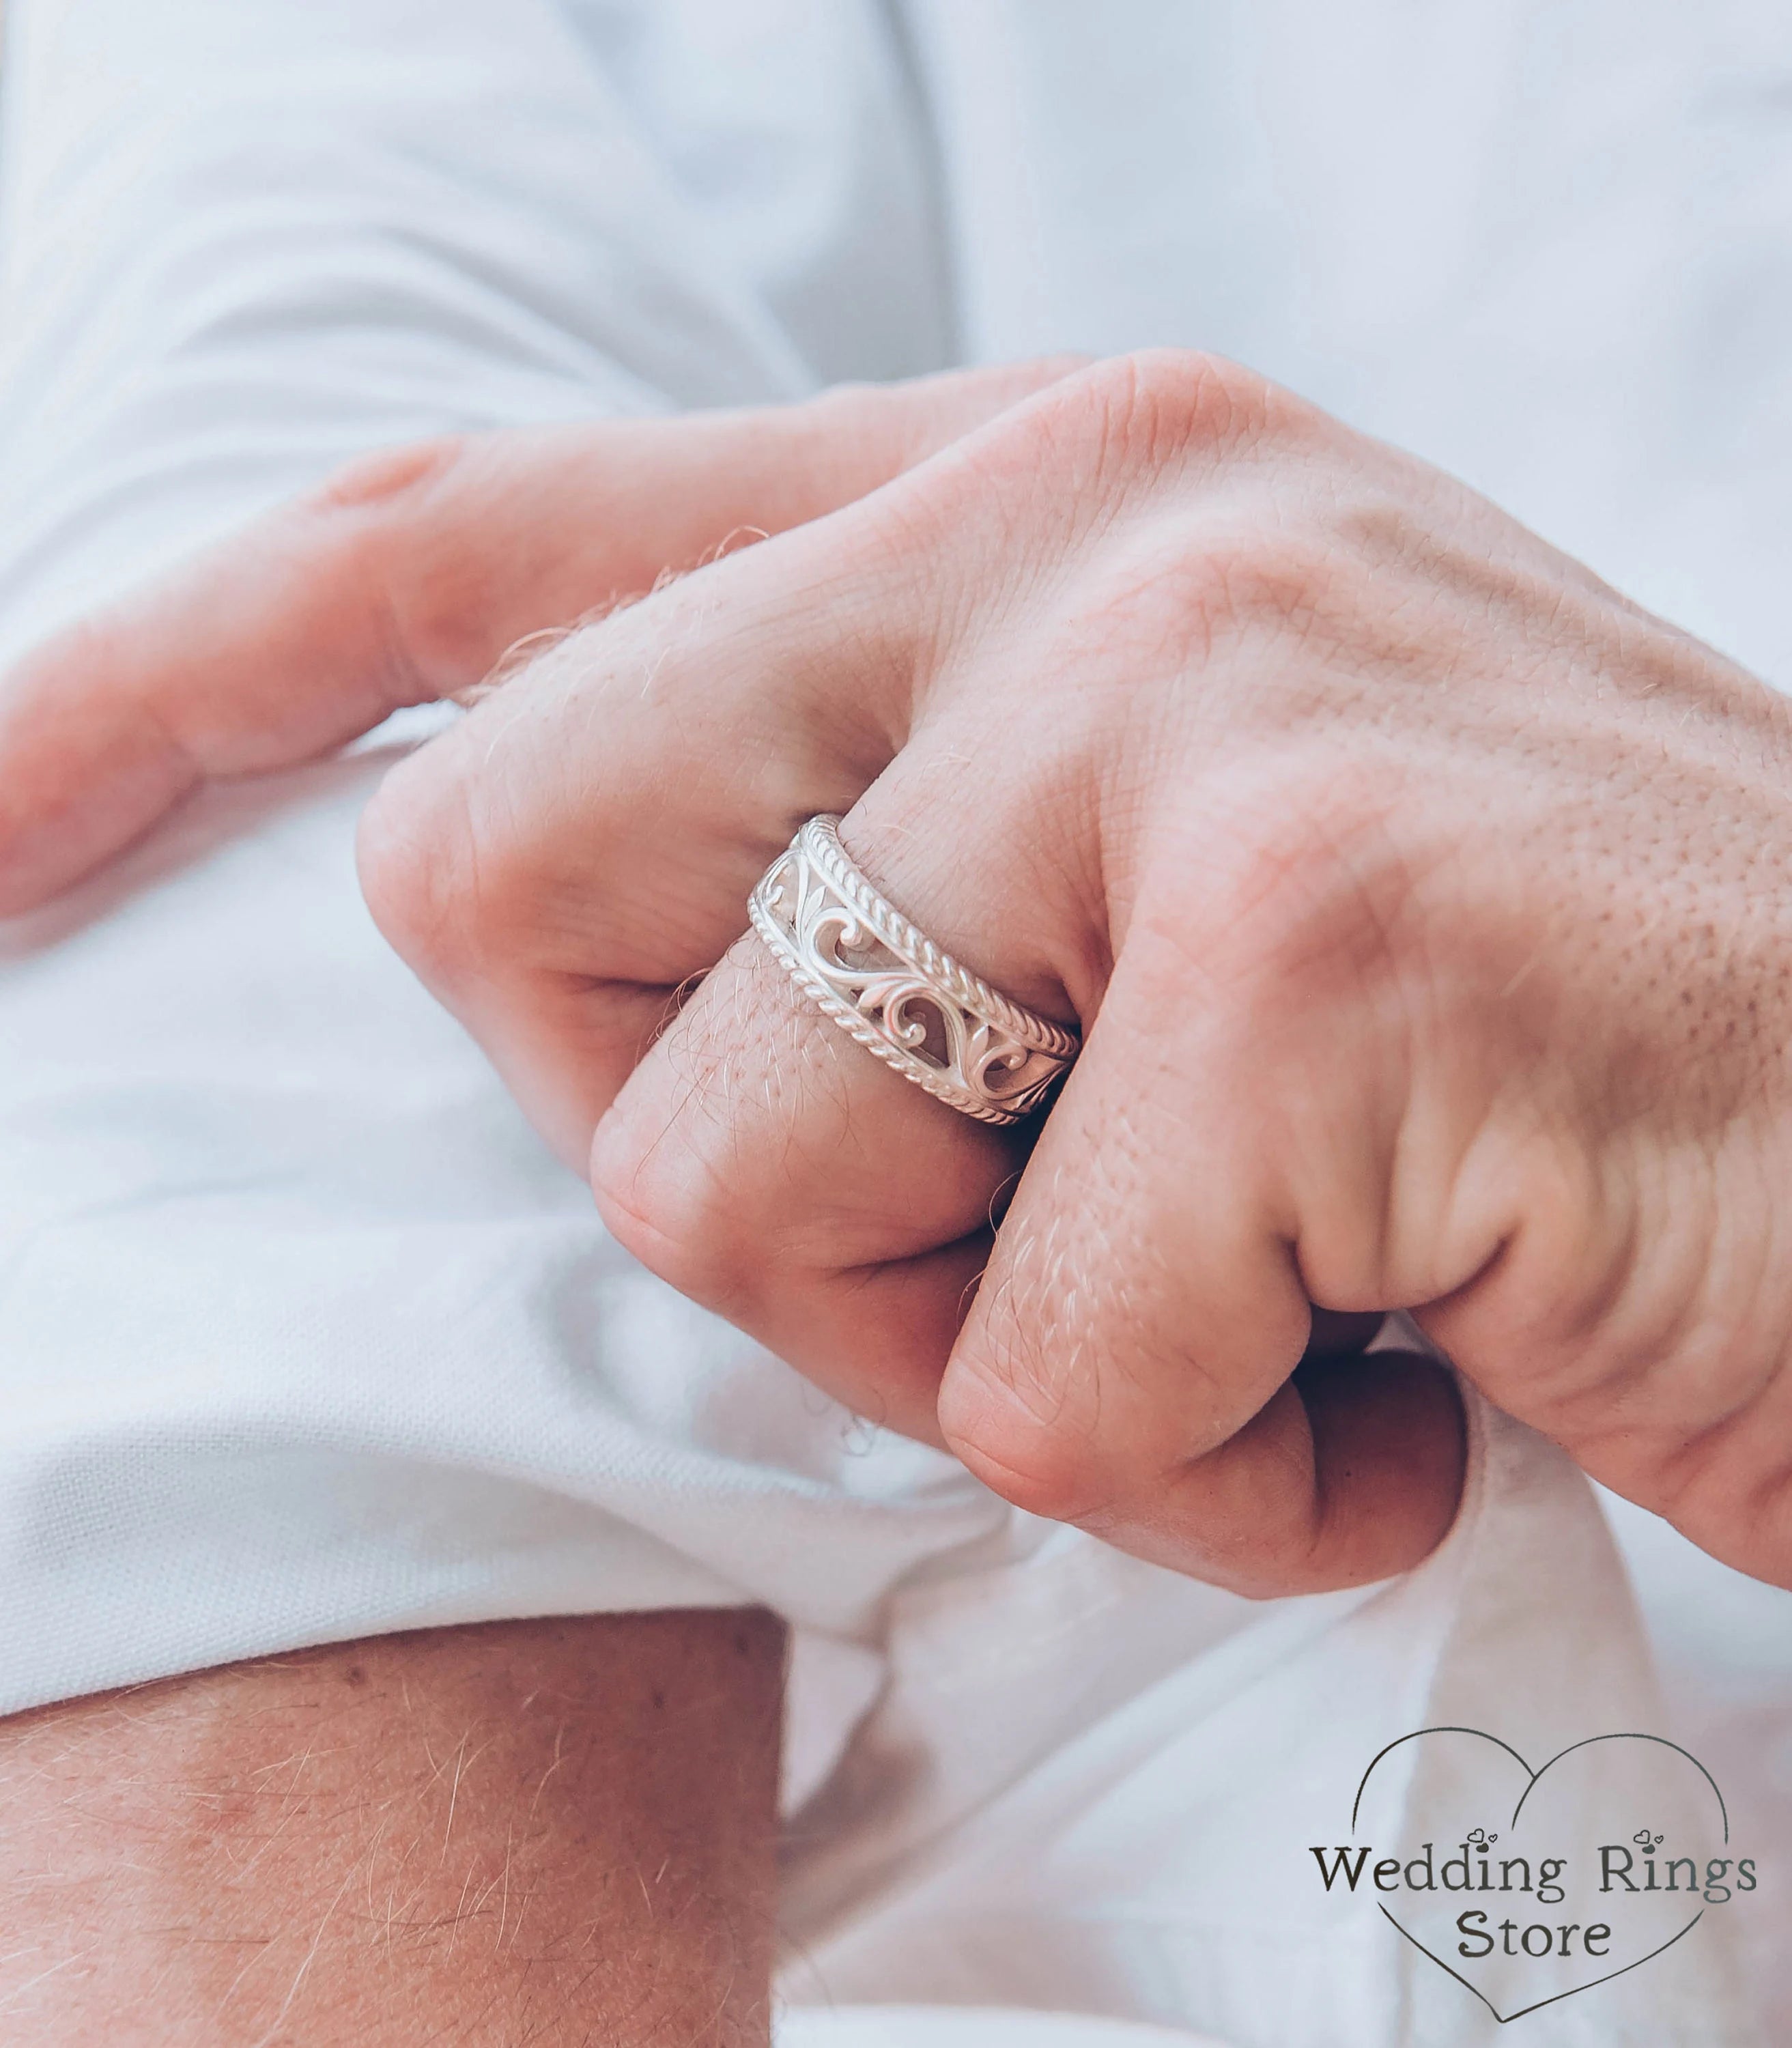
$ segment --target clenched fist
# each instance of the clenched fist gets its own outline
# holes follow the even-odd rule
[[[1587,1469],[1742,1569],[1792,1584],[1792,1270],[1779,1216],[1792,1213],[1792,729],[1774,696],[1433,470],[1362,438],[1230,364],[1166,351],[1057,374],[893,479],[558,641],[390,776],[365,824],[363,879],[391,940],[479,1037],[543,1128],[590,1167],[609,1224],[646,1263],[873,1416],[947,1443],[998,1491],[1154,1558],[1255,1592],[1359,1581],[1416,1562],[1448,1526],[1460,1479],[1461,1418],[1446,1375],[1349,1338],[1404,1308],[1493,1401],[1562,1442]],[[804,998],[744,922],[748,890],[804,819],[831,811],[855,863],[925,933],[1008,995],[1084,1030],[1086,1047],[1042,1124],[1008,1133],[965,1119],[882,1065]]]

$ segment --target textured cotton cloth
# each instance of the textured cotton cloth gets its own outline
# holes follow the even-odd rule
[[[1538,1754],[1616,1727],[1670,1732],[1617,1556],[1589,1491],[1555,1452],[1476,1405],[1469,1498],[1449,1543],[1408,1579],[1258,1608],[1011,1512],[941,1456],[871,1429],[626,1260],[467,1043],[378,941],[354,887],[353,818],[401,733],[339,760],[205,794],[116,867],[0,940],[0,1711],[305,1643],[502,1616],[763,1600],[795,1629],[786,1758],[792,2048],[1118,2042],[1108,2020],[1164,2027],[1189,2048],[1475,2048],[1500,2031],[1471,1997],[1377,1920],[1290,1876],[1383,1742],[1437,1720],[1475,1720]],[[1783,579],[1792,549],[1792,23],[1751,0],[1327,7],[1317,0],[7,0],[0,172],[0,658],[365,449],[429,432],[791,398],[826,383],[1044,351],[1177,343],[1220,349],[1458,471],[1635,595],[1779,680],[1792,676]],[[1724,2048],[1756,2038],[1763,1977],[1717,1924],[1646,1969],[1525,2020],[1534,2048]],[[1736,1612],[1786,1631],[1786,1606],[1748,1590]],[[1418,1827],[1437,1790],[1415,1771],[1401,1795]]]

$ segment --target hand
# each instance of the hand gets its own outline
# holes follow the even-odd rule
[[[1402,1356],[1295,1370],[1321,1307],[1360,1317],[1406,1307],[1494,1401],[1563,1442],[1587,1469],[1743,1569],[1792,1584],[1792,1278],[1780,1195],[1791,1173],[1792,739],[1781,703],[1710,651],[1648,616],[1462,488],[1224,363],[1165,353],[1103,364],[1060,382],[858,503],[716,564],[556,646],[390,778],[365,824],[363,879],[387,933],[489,1047],[545,1128],[591,1161],[603,1213],[645,1262],[875,1416],[944,1441],[1001,1493],[1155,1558],[1260,1592],[1360,1581],[1414,1562],[1448,1526],[1460,1478],[1460,1420],[1446,1381]],[[925,930],[1015,999],[1088,1028],[1086,1050],[1031,1145],[961,1117],[887,1070],[798,997],[755,939],[737,942],[748,888],[805,817],[839,810],[853,856]],[[722,959],[654,1045],[673,993]]]
[[[875,387],[844,387],[791,406],[451,437],[370,456],[200,556],[189,567],[54,638],[0,681],[0,917],[31,908],[128,844],[204,781],[267,771],[332,752],[404,707],[475,690],[516,642],[617,605],[730,545],[802,522],[864,493],[1075,365],[1062,359]]]

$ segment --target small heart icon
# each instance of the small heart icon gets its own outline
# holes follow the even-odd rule
[[[1417,1731],[1384,1747],[1365,1771],[1352,1814],[1352,1848],[1336,1881],[1374,1895],[1383,1915],[1405,1939],[1473,1994],[1503,2023],[1640,1968],[1689,1935],[1706,1914],[1753,1885],[1753,1868],[1730,1855],[1728,1816],[1716,1781],[1691,1754],[1659,1736],[1618,1732],[1578,1741],[1535,1767],[1507,1744],[1477,1728],[1441,1728]],[[1407,1812],[1426,1814],[1427,1840],[1409,1842],[1400,1833]]]

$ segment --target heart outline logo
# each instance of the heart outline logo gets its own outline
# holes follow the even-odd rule
[[[1507,1823],[1507,1833],[1515,1825],[1532,1792],[1549,1771],[1569,1755],[1601,1744],[1635,1741],[1653,1744],[1671,1751],[1693,1765],[1709,1786],[1721,1818],[1723,1844],[1728,1846],[1730,1832],[1727,1805],[1712,1775],[1695,1755],[1668,1739],[1638,1731],[1613,1732],[1569,1744],[1534,1771],[1522,1755],[1510,1744],[1481,1729],[1453,1724],[1441,1724],[1410,1732],[1384,1746],[1369,1763],[1359,1784],[1351,1811],[1351,1833],[1356,1834],[1364,1794],[1375,1771],[1387,1756],[1405,1744],[1432,1735],[1469,1735],[1494,1744],[1513,1760],[1526,1775],[1526,1782]],[[1704,1906],[1674,1934],[1646,1954],[1586,1983],[1557,1992],[1510,2013],[1502,2013],[1478,1986],[1441,1958],[1378,1900],[1378,1910],[1406,1941],[1474,1996],[1501,2026],[1613,1980],[1655,1959],[1682,1939],[1705,1917]]]

